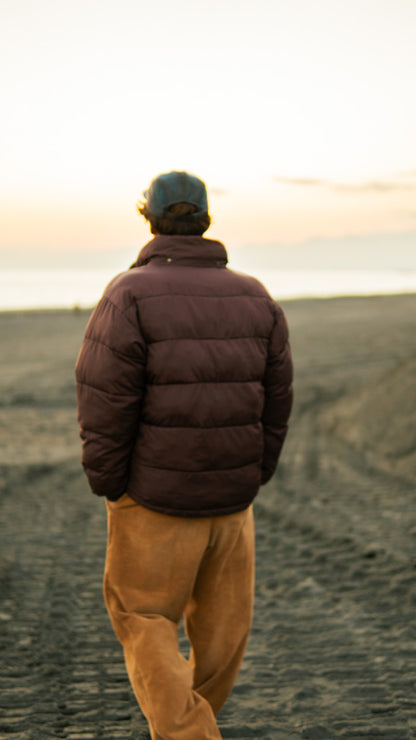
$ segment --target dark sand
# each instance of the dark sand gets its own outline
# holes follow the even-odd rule
[[[254,627],[239,681],[219,719],[224,738],[275,740],[326,740],[331,738],[393,740],[416,738],[416,455],[416,295],[409,296],[286,302],[296,369],[296,402],[289,436],[276,479],[261,491],[255,506],[257,525],[257,583]],[[125,674],[121,649],[112,633],[103,602],[101,588],[106,530],[104,503],[89,492],[80,467],[72,368],[89,314],[53,311],[0,314],[1,377],[0,416],[1,513],[0,604],[2,667],[0,682],[0,740],[47,740],[51,738],[130,740],[147,737],[146,725],[136,705]]]

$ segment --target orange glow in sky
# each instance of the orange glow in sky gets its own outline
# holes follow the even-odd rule
[[[145,5],[132,0],[51,3],[47,0],[8,0],[5,5],[0,61],[4,74],[3,103],[8,114],[1,119],[0,247],[75,250],[126,247],[148,239],[148,229],[135,212],[135,203],[153,175],[172,169],[186,169],[202,177],[208,185],[214,223],[208,235],[238,244],[294,243],[310,238],[416,229],[416,97],[414,93],[416,4],[407,0],[316,0],[273,1],[269,0],[154,1]]]

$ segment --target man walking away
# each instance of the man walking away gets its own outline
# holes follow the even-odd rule
[[[237,677],[251,627],[254,578],[254,540],[252,502],[260,487],[273,476],[285,437],[292,399],[292,367],[285,314],[256,279],[227,269],[227,253],[222,243],[202,237],[210,222],[205,184],[193,175],[176,171],[154,178],[138,211],[148,220],[154,238],[144,246],[131,269],[111,280],[91,317],[76,365],[80,431],[83,442],[82,462],[93,493],[106,498],[108,511],[108,541],[104,581],[105,600],[115,633],[123,646],[128,675],[141,708],[148,721],[152,740],[217,740],[221,737],[215,718],[227,698]],[[191,647],[189,660],[179,653],[177,631],[182,615]]]

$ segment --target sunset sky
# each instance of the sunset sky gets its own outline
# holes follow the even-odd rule
[[[132,255],[148,237],[148,228],[135,212],[136,201],[155,173],[182,168],[201,176],[208,184],[214,224],[207,235],[235,246],[284,244],[294,245],[313,239],[416,232],[416,2],[412,0],[211,0],[116,0],[3,0],[2,7],[0,56],[3,108],[0,124],[1,146],[1,250],[53,251],[55,255],[79,254],[80,264],[87,250],[132,249]]]

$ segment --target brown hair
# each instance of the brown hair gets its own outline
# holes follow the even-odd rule
[[[195,205],[187,203],[180,203],[172,205],[168,211],[168,215],[164,217],[159,217],[155,216],[148,211],[146,203],[140,204],[137,205],[138,212],[149,222],[152,234],[177,235],[197,235],[201,236],[210,226],[211,220],[209,214],[204,214],[195,220],[191,217],[197,210]]]

